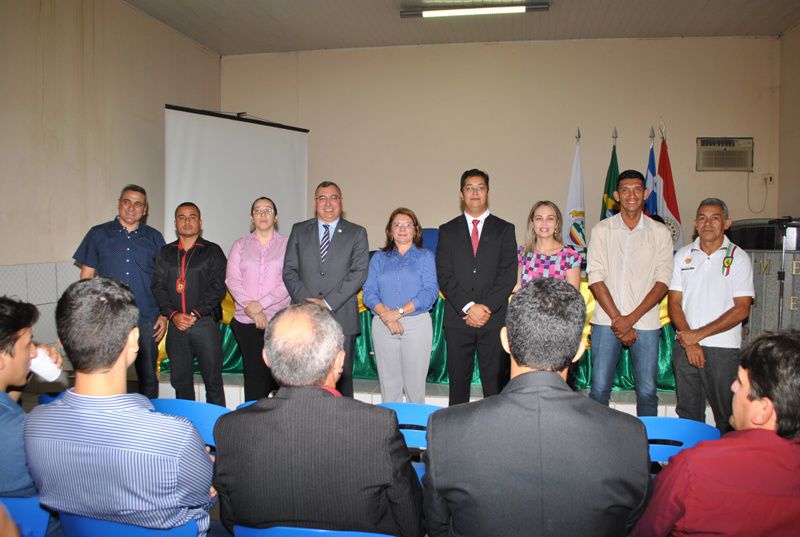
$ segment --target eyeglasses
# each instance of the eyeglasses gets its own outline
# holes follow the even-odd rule
[[[328,201],[335,204],[340,202],[342,198],[340,196],[336,195],[326,196],[322,195],[315,198],[318,204],[319,203],[325,203]]]
[[[253,215],[264,216],[268,215],[272,215],[275,213],[274,209],[270,207],[265,207],[267,208],[255,209],[253,211]]]
[[[478,193],[482,193],[486,191],[488,188],[484,185],[466,185],[463,190],[468,193],[472,193],[474,192]]]
[[[392,227],[397,230],[401,230],[412,229],[416,227],[413,223],[394,223]]]

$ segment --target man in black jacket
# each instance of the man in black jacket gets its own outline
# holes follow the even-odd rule
[[[426,473],[423,478],[425,520],[429,537],[554,536],[625,536],[645,508],[649,483],[648,444],[643,424],[636,418],[611,409],[571,390],[565,382],[568,365],[582,356],[585,347],[581,339],[586,310],[581,294],[565,281],[541,277],[526,284],[512,299],[501,335],[502,345],[511,355],[511,379],[500,395],[466,405],[460,405],[432,413],[427,430]]]
[[[178,240],[164,246],[157,257],[151,287],[162,315],[169,319],[166,348],[170,363],[170,379],[177,398],[195,400],[193,377],[193,356],[197,357],[205,386],[207,402],[225,406],[225,397],[221,372],[223,356],[218,322],[221,318],[221,302],[225,296],[226,257],[218,245],[201,238],[202,222],[199,208],[194,203],[185,202],[176,207],[175,222]]]
[[[503,326],[508,300],[517,278],[515,231],[513,225],[488,212],[489,176],[481,170],[471,169],[461,175],[461,198],[466,212],[440,226],[436,260],[439,287],[446,299],[444,326],[447,349],[447,367],[449,378],[449,405],[468,402],[474,366],[474,357],[477,349],[480,376],[484,397],[499,393],[508,378],[507,358],[499,343],[499,330]]]
[[[419,481],[410,463],[408,452],[393,411],[342,396],[335,388],[344,364],[343,335],[341,327],[327,309],[312,303],[291,305],[277,314],[266,327],[264,357],[280,387],[274,397],[262,399],[249,407],[221,416],[214,430],[217,451],[213,484],[219,493],[222,523],[230,530],[236,525],[260,528],[275,526],[293,526],[390,534],[402,537],[420,537],[424,533]]]

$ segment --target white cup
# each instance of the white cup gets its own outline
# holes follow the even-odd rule
[[[61,374],[61,370],[51,359],[45,350],[41,348],[37,348],[37,356],[31,360],[29,369],[47,382],[51,382],[57,379]]]

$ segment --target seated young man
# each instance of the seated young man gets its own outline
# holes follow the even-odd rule
[[[23,440],[23,430],[25,414],[19,403],[22,391],[30,376],[29,370],[31,361],[38,353],[33,340],[32,328],[40,315],[35,305],[2,296],[0,300],[0,451],[3,455],[0,459],[0,497],[31,497],[38,493],[27,466]],[[58,367],[61,368],[61,356],[53,347],[46,350]],[[48,528],[48,535],[61,535],[60,525],[53,521]],[[1,528],[0,535],[6,535]]]
[[[124,284],[105,277],[73,283],[60,299],[56,311],[56,322],[59,339],[76,372],[75,386],[56,402],[33,409],[25,422],[24,438],[29,468],[40,494],[41,503],[52,510],[152,528],[172,528],[196,519],[202,537],[209,528],[208,510],[216,501],[211,495],[212,462],[198,433],[188,420],[155,412],[149,400],[143,394],[126,394],[127,368],[135,361],[138,350],[138,312],[132,291]]]

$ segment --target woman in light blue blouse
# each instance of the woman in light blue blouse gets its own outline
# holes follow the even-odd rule
[[[363,295],[364,304],[375,314],[372,323],[372,335],[383,403],[402,401],[404,391],[408,402],[425,403],[425,385],[432,345],[432,325],[429,312],[438,298],[438,286],[434,254],[422,247],[422,229],[414,212],[406,208],[399,208],[392,212],[386,227],[386,245],[372,257]]]

